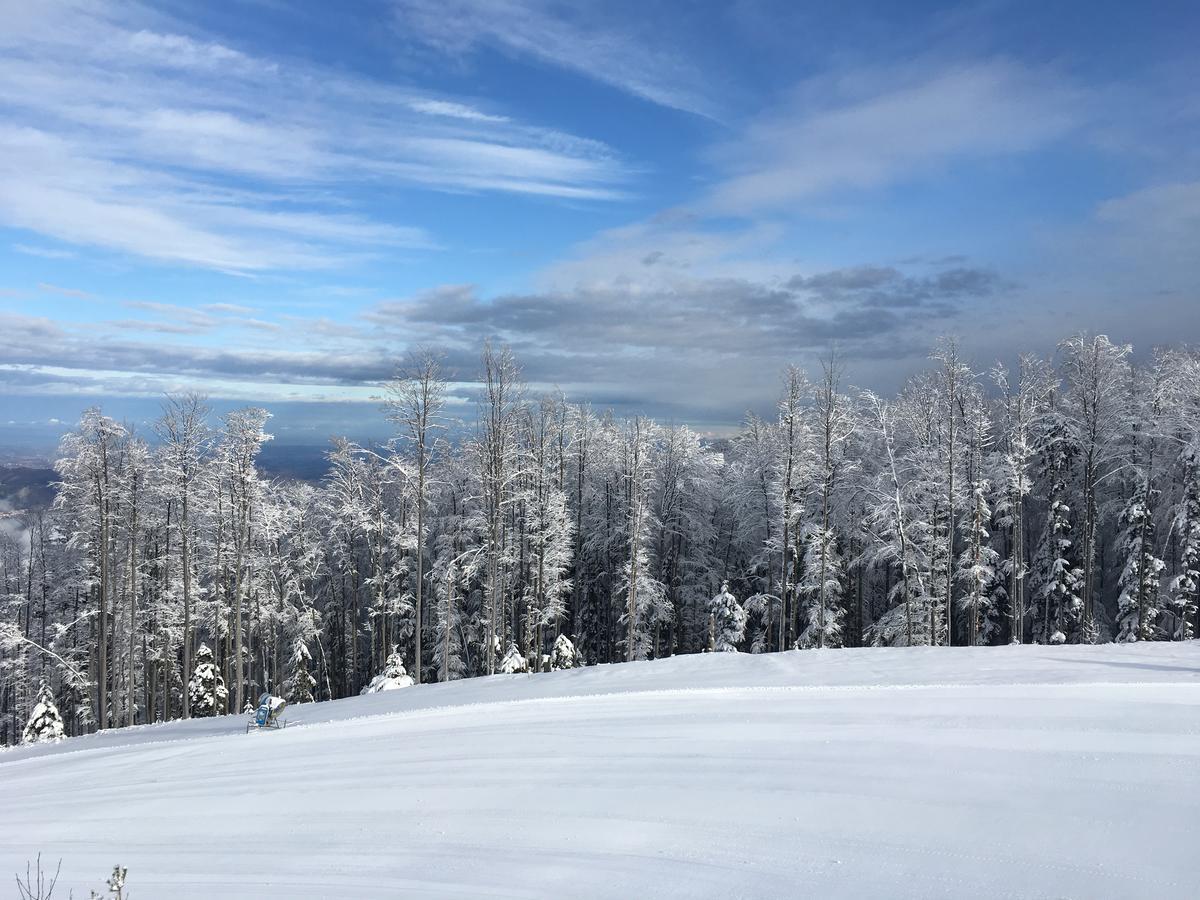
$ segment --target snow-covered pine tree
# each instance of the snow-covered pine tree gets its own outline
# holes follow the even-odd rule
[[[1181,455],[1183,493],[1176,516],[1175,525],[1179,538],[1179,573],[1172,578],[1169,587],[1169,607],[1175,618],[1175,627],[1172,634],[1173,640],[1191,640],[1195,635],[1194,623],[1200,594],[1200,450],[1192,444]]]
[[[529,668],[528,662],[515,643],[510,642],[506,651],[499,665],[498,671],[502,674],[508,674],[527,673]]]
[[[219,715],[224,711],[228,697],[227,689],[222,678],[217,671],[212,650],[203,642],[195,653],[196,666],[188,687],[190,707],[193,717],[209,717]]]
[[[772,646],[773,639],[778,637],[778,618],[780,614],[780,597],[768,594],[754,594],[746,599],[743,606],[746,616],[749,635],[749,652],[755,654],[769,652]]]
[[[941,364],[936,380],[939,415],[936,431],[938,436],[936,443],[945,468],[945,493],[938,501],[945,506],[943,515],[938,517],[939,535],[944,545],[938,549],[937,557],[940,563],[938,577],[945,589],[940,606],[945,616],[946,645],[953,645],[955,636],[954,601],[955,563],[954,552],[958,523],[956,511],[962,486],[956,486],[956,475],[961,462],[962,447],[959,443],[963,397],[975,387],[975,375],[962,361],[957,338],[943,336],[930,358]]]
[[[39,743],[56,742],[64,739],[64,724],[49,686],[43,682],[38,693],[37,698],[24,729],[21,740],[25,743]]]
[[[709,606],[713,624],[713,649],[717,652],[737,652],[745,636],[747,616],[744,610],[729,590],[729,586],[726,582],[722,584],[721,591],[711,599]]]
[[[288,701],[293,704],[310,703],[314,701],[314,689],[317,683],[310,671],[311,661],[311,655],[304,640],[296,639],[290,661],[291,669],[291,676],[288,683]]]
[[[1049,504],[1046,522],[1034,563],[1037,585],[1030,608],[1032,637],[1036,643],[1049,644],[1081,641],[1083,602],[1081,596],[1083,573],[1079,565],[1074,538],[1073,511],[1068,502],[1067,486],[1075,451],[1066,426],[1053,403],[1047,413],[1047,425],[1042,436],[1040,474]]]
[[[988,643],[986,623],[992,622],[996,571],[999,555],[991,545],[989,528],[992,512],[989,500],[992,489],[990,474],[992,432],[984,398],[977,385],[972,384],[963,394],[960,404],[966,444],[965,471],[966,503],[962,518],[961,529],[965,545],[958,559],[957,577],[967,591],[959,600],[960,608],[966,615],[965,631],[968,645],[975,646]]]
[[[813,523],[806,529],[803,537],[804,555],[804,568],[797,588],[806,625],[795,644],[795,649],[834,648],[843,646],[844,594],[844,564],[833,530]]]
[[[1120,520],[1123,530],[1119,538],[1119,550],[1126,561],[1119,580],[1120,594],[1118,600],[1118,642],[1129,642],[1152,640],[1155,636],[1154,622],[1158,618],[1160,602],[1160,576],[1166,564],[1154,554],[1155,530],[1152,505],[1156,492],[1144,481],[1135,492],[1122,512]]]
[[[412,677],[407,674],[399,648],[395,646],[389,655],[381,672],[377,675],[359,692],[363,695],[411,687],[414,683]]]
[[[988,527],[991,511],[987,498],[991,483],[985,478],[977,480],[972,478],[967,497],[968,507],[961,526],[966,545],[959,557],[957,576],[966,588],[966,594],[959,600],[960,608],[966,615],[968,644],[974,646],[987,644],[988,629],[986,623],[991,620],[998,554],[990,544],[990,533]]]
[[[1168,382],[1165,356],[1156,352],[1153,364],[1147,368],[1131,367],[1129,371],[1129,494],[1120,519],[1120,526],[1124,529],[1118,538],[1117,547],[1124,564],[1119,583],[1117,641],[1126,642],[1153,640],[1158,636],[1156,623],[1162,607],[1161,576],[1166,564],[1156,554],[1155,511],[1161,492],[1156,486],[1156,463],[1163,409]]]
[[[1081,334],[1061,343],[1059,347],[1066,384],[1063,400],[1064,421],[1068,437],[1078,454],[1082,484],[1077,504],[1079,563],[1082,573],[1081,593],[1082,607],[1081,639],[1092,640],[1097,633],[1096,614],[1097,589],[1096,578],[1097,547],[1100,540],[1101,488],[1119,462],[1122,451],[1122,429],[1126,422],[1128,361],[1132,348],[1128,345],[1114,345],[1106,335]]]
[[[557,671],[571,669],[577,667],[577,652],[573,643],[565,634],[559,634],[555,640],[551,650],[550,659],[550,671]]]

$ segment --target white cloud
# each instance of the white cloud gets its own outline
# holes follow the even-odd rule
[[[713,157],[732,174],[712,191],[707,208],[716,213],[744,214],[765,210],[777,210],[839,190],[876,188],[962,158],[977,158],[1030,151],[1063,136],[1081,121],[1081,95],[1049,72],[1035,71],[1003,60],[931,69],[926,66],[861,72],[844,78],[823,77],[802,85],[790,102],[755,119],[743,135],[720,148]]]
[[[396,0],[402,35],[412,36],[448,55],[461,56],[484,44],[512,55],[525,56],[581,75],[659,105],[708,117],[715,115],[715,106],[707,92],[712,89],[697,66],[671,50],[660,34],[640,34],[625,23],[617,26],[604,15],[605,5],[547,0]]]
[[[410,108],[417,112],[429,115],[449,117],[471,121],[492,122],[499,123],[511,121],[508,117],[484,113],[470,106],[460,103],[430,99],[417,99],[409,103]]]
[[[71,251],[55,248],[31,245],[20,243],[15,243],[10,246],[14,251],[27,255],[40,257],[50,259],[67,259],[72,258],[76,255]]]
[[[437,242],[419,227],[380,222],[353,212],[358,196],[414,186],[445,191],[489,191],[575,199],[607,200],[622,196],[629,172],[605,145],[493,115],[451,98],[431,98],[399,85],[328,71],[304,62],[262,59],[221,43],[189,36],[178,23],[143,8],[49,1],[7,17],[0,39],[0,85],[4,114],[0,130],[0,221],[62,241],[233,272],[330,267],[395,247],[431,249]]]
[[[1150,261],[1171,260],[1184,263],[1195,277],[1200,271],[1196,250],[1200,245],[1200,180],[1158,185],[1103,202],[1096,211],[1096,218],[1101,225],[1109,229],[1108,233],[1129,256]]]

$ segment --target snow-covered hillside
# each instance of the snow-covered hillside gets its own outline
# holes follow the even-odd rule
[[[116,862],[127,867],[134,898],[613,897],[1194,897],[1200,877],[1200,643],[1127,646],[815,651],[780,654],[695,656],[542,675],[497,676],[293,708],[283,732],[245,735],[241,716],[137,728],[0,753],[0,875],[8,879],[39,852],[63,869],[57,896],[99,887]]]

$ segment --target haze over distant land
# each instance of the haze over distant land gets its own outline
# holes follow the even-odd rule
[[[319,445],[336,432],[367,440],[387,430],[373,398],[408,346],[441,346],[457,379],[450,405],[469,415],[483,338],[510,343],[534,388],[560,387],[571,397],[722,433],[773,402],[780,368],[839,346],[850,383],[891,391],[922,364],[936,335],[955,332],[978,368],[1022,350],[1043,352],[1083,328],[1148,351],[1156,343],[1200,340],[1200,63],[1194,49],[1200,9],[1191,2],[1092,5],[856,3],[834,10],[766,0],[728,5],[397,0],[353,4],[175,4],[140,6],[51,0],[6,6],[0,37],[0,447],[47,452],[88,404],[142,426],[154,418],[162,392],[201,389],[222,409],[253,401],[274,411],[271,430],[282,445]]]

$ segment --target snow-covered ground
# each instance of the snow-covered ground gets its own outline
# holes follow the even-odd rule
[[[129,889],[136,900],[164,898],[590,897],[1196,897],[1200,874],[1200,642],[1132,646],[816,651],[754,656],[726,654],[434,685],[290,709],[286,731],[245,735],[242,716],[145,727],[0,753],[0,878],[9,878],[39,852],[63,872],[55,897],[99,888],[116,862],[129,868]]]

